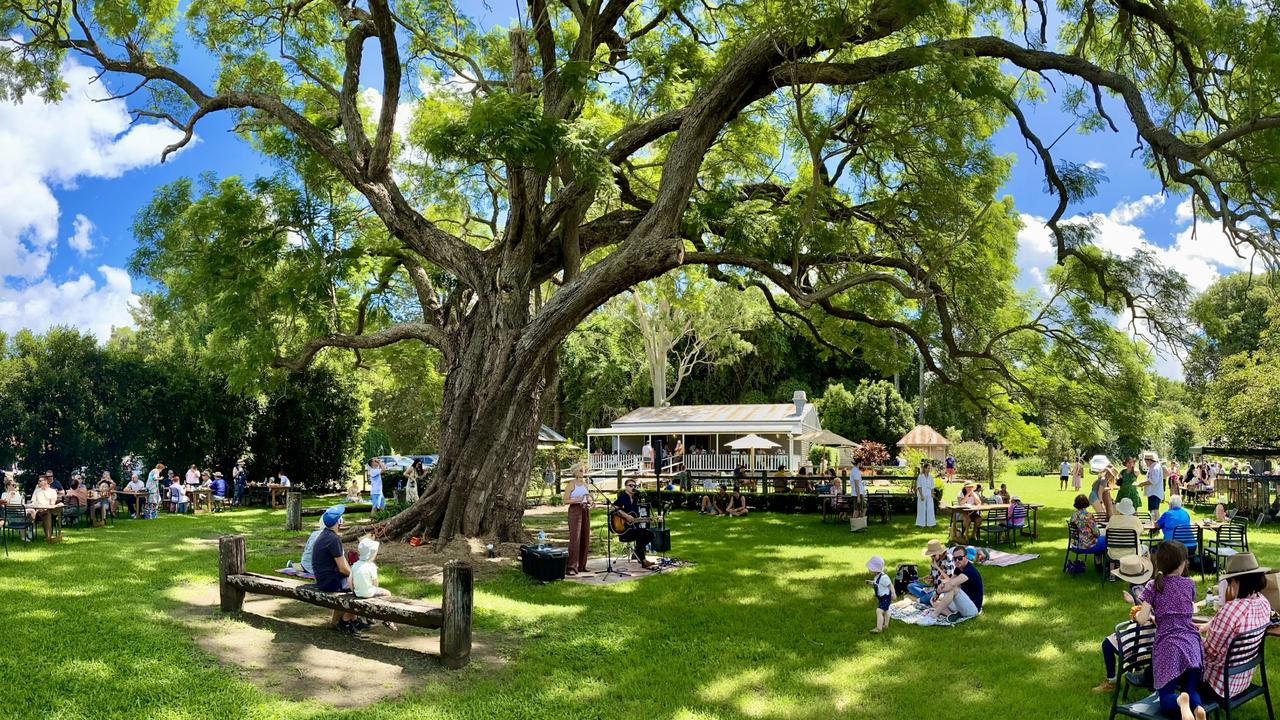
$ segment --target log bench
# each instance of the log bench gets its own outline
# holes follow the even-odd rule
[[[300,509],[300,517],[320,517],[329,508],[325,507],[308,507]],[[345,510],[348,512],[372,512],[372,506],[368,503],[355,503],[353,504],[345,504]]]
[[[344,612],[379,620],[426,628],[440,628],[440,653],[442,665],[455,669],[466,666],[470,660],[473,592],[473,574],[470,564],[454,560],[445,564],[443,600],[442,607],[429,606],[415,601],[388,596],[363,599],[352,594],[320,591],[312,584],[297,580],[245,572],[245,537],[238,535],[219,536],[219,577],[220,607],[223,612],[242,612],[245,593],[253,593],[287,598],[334,610],[336,616]]]

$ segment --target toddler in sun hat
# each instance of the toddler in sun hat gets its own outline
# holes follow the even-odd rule
[[[881,633],[889,625],[889,607],[892,601],[896,599],[896,593],[891,578],[884,572],[885,562],[881,556],[872,556],[866,564],[867,569],[873,573],[873,578],[865,581],[868,585],[872,585],[877,602],[876,619],[876,626],[870,631],[874,633]]]

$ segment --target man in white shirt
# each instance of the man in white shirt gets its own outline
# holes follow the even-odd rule
[[[642,469],[647,470],[651,470],[653,466],[654,450],[650,442],[648,439],[642,449]]]
[[[1163,468],[1158,459],[1151,459],[1148,465],[1146,475],[1147,484],[1143,491],[1147,499],[1147,505],[1152,517],[1156,517],[1160,506],[1164,499],[1164,488],[1165,480]]]
[[[29,518],[33,519],[39,516],[42,520],[46,539],[49,543],[54,541],[52,534],[52,523],[55,509],[58,505],[58,499],[56,491],[49,486],[49,481],[53,473],[47,473],[41,476],[27,506],[27,513]],[[28,540],[32,535],[32,531],[28,529]]]

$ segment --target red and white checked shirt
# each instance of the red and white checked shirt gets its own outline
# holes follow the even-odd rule
[[[1226,697],[1225,687],[1223,683],[1223,673],[1230,642],[1236,635],[1267,625],[1270,620],[1271,607],[1267,599],[1259,592],[1247,598],[1227,602],[1212,619],[1204,639],[1204,677],[1219,697]],[[1230,679],[1231,692],[1233,696],[1246,691],[1252,679],[1252,674],[1241,673]]]

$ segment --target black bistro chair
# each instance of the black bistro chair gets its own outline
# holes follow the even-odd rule
[[[1111,557],[1110,551],[1118,549],[1131,548],[1134,553],[1140,553],[1141,549],[1137,531],[1133,529],[1121,528],[1107,530],[1107,551],[1100,554],[1102,561],[1101,582],[1105,588],[1113,565],[1118,565],[1119,561]]]
[[[1269,692],[1269,687],[1265,666],[1265,641],[1269,627],[1264,626],[1254,630],[1239,634],[1230,643],[1223,672],[1223,684],[1229,691],[1231,678],[1245,673],[1252,674],[1257,669],[1257,677],[1261,679],[1260,684],[1252,682],[1244,692],[1222,699],[1216,704],[1224,711],[1226,719],[1230,720],[1232,710],[1260,696],[1264,699],[1269,720],[1276,720]]]
[[[1248,551],[1247,526],[1231,521],[1220,526],[1213,540],[1206,540],[1203,554],[1207,558],[1211,558],[1214,564],[1215,581],[1219,575],[1221,566],[1230,555]]]
[[[1006,510],[994,509],[987,511],[985,517],[978,526],[978,535],[980,543],[985,535],[987,545],[994,546],[999,544],[1001,536],[1011,537],[1013,533],[1007,523],[1007,515]]]
[[[10,534],[20,540],[22,536],[32,530],[33,524],[26,514],[26,508],[22,505],[8,505],[4,506],[3,525],[0,532],[5,538],[4,542],[6,554],[8,554],[7,539]]]
[[[1118,644],[1117,651],[1117,680],[1113,694],[1109,718],[1114,719],[1118,714],[1130,717],[1154,717],[1145,713],[1146,708],[1134,707],[1153,702],[1155,717],[1160,717],[1158,695],[1153,692],[1142,700],[1135,703],[1128,703],[1129,692],[1134,688],[1153,690],[1151,651],[1155,635],[1155,625],[1142,625],[1129,620],[1116,625],[1115,632]],[[1119,704],[1121,700],[1125,701],[1124,705]]]

